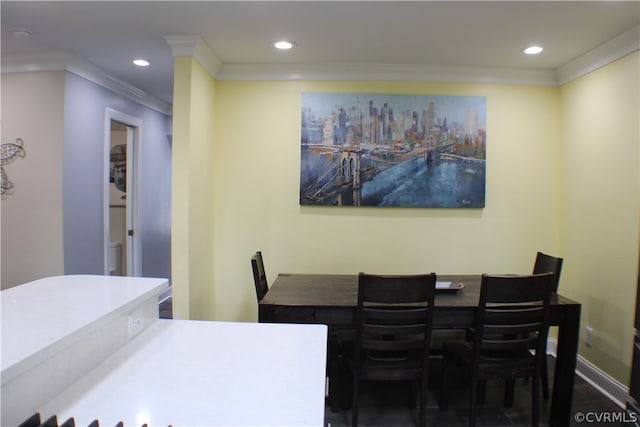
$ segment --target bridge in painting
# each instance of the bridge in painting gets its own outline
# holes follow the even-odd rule
[[[381,149],[356,146],[345,146],[341,147],[321,145],[312,147],[319,151],[328,150],[334,155],[340,155],[336,168],[329,169],[314,182],[305,188],[300,197],[304,204],[329,204],[325,201],[330,200],[332,204],[360,206],[360,192],[362,183],[372,178],[378,173],[391,166],[422,157],[429,163],[439,160],[441,156],[453,156],[452,152],[454,144],[426,147],[422,146],[409,150]],[[367,157],[369,166],[363,167],[362,162],[363,157]],[[372,162],[377,166],[371,166]]]

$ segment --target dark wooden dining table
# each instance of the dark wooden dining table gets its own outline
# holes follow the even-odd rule
[[[324,274],[295,274],[281,273],[277,277],[264,298],[259,303],[259,322],[312,323],[327,324],[330,328],[345,329],[353,328],[357,301],[358,275]],[[551,324],[558,327],[556,358],[549,422],[550,426],[569,426],[571,419],[571,412],[580,322],[581,304],[558,294],[554,294],[550,310]],[[441,290],[436,293],[433,327],[437,329],[464,329],[474,326],[476,309],[478,309],[481,275],[438,275],[438,281],[457,283],[464,285],[462,290]]]

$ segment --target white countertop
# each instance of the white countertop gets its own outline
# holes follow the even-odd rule
[[[41,409],[43,419],[56,414],[60,423],[73,416],[77,425],[84,426],[97,418],[102,426],[112,426],[121,420],[126,427],[136,427],[146,423],[150,426],[279,426],[324,426],[325,375],[327,330],[326,325],[305,325],[166,320],[160,319]]]
[[[64,346],[64,339],[74,333],[101,319],[114,314],[114,310],[131,306],[167,287],[169,282],[165,279],[137,278],[106,276],[77,275],[49,277],[4,290],[0,294],[2,311],[1,316],[1,363],[3,382],[13,375],[8,372],[18,364],[32,357],[46,358],[48,354],[44,350],[55,346],[59,343]]]

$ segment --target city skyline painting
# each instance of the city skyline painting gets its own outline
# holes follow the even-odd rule
[[[301,149],[300,204],[307,205],[417,207],[444,208],[481,208],[485,206],[486,144],[486,98],[481,96],[408,95],[392,94],[337,93],[303,93],[301,105]]]

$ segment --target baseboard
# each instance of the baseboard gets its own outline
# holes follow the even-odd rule
[[[622,409],[626,409],[626,403],[629,398],[629,389],[623,384],[618,381],[584,358],[579,355],[577,355],[576,369],[575,373]],[[547,342],[547,353],[556,357],[557,353],[557,340],[554,338],[549,338]]]

